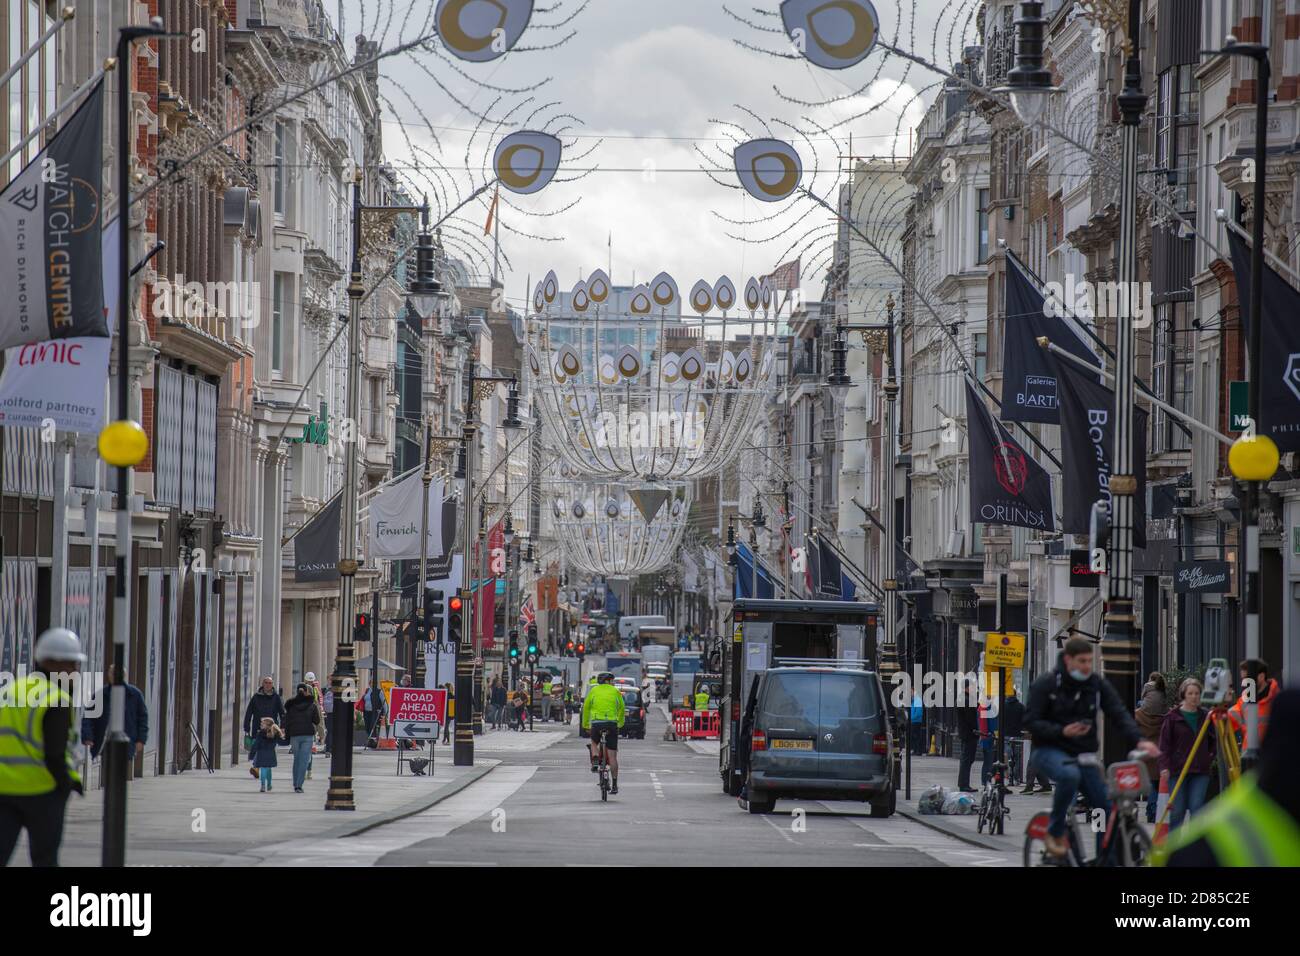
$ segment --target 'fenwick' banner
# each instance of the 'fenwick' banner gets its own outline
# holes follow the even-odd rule
[[[1256,425],[1256,433],[1269,436],[1283,453],[1300,450],[1300,308],[1300,293],[1266,262],[1263,267],[1262,334],[1260,390],[1260,420]],[[1251,305],[1251,253],[1242,239],[1232,230],[1227,231],[1236,282],[1242,326],[1248,330]]]
[[[1109,482],[1114,445],[1115,392],[1069,361],[1051,355],[1052,365],[1057,375],[1061,425],[1063,497],[1062,530],[1068,533],[1085,534],[1089,532],[1091,508],[1097,500],[1110,500]],[[1145,460],[1147,413],[1134,406],[1133,470],[1137,480],[1133,517],[1133,544],[1139,548],[1146,547],[1146,464]]]
[[[0,348],[74,337],[109,335],[103,308],[101,244],[102,208],[100,189],[103,174],[102,113],[103,85],[101,81],[63,127],[49,139],[49,144],[0,193],[0,291]]]
[[[340,518],[342,497],[341,492],[315,514],[293,539],[295,559],[295,583],[331,582],[340,580],[338,565],[340,553]]]
[[[1230,570],[1229,563],[1225,561],[1200,561],[1196,562],[1178,562],[1175,568],[1174,587],[1175,593],[1227,593],[1230,589]]]
[[[1057,345],[1091,364],[1096,364],[1096,358],[1066,321],[1046,309],[1044,296],[1014,257],[1008,255],[1006,274],[1006,315],[1004,323],[1003,358],[1004,372],[1000,416],[1003,420],[1052,424],[1058,424],[1058,400],[1056,376],[1046,351],[1038,345],[1037,339],[1044,335]]]
[[[1046,531],[1055,531],[1050,475],[1030,457],[1001,424],[992,417],[983,401],[967,380],[966,387],[967,419],[970,442],[970,520],[990,524],[1019,526]]]

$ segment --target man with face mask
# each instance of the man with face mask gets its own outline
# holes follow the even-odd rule
[[[1080,761],[1080,755],[1095,755],[1099,745],[1096,727],[1099,710],[1107,717],[1107,733],[1119,735],[1129,749],[1139,749],[1154,756],[1158,750],[1151,741],[1142,740],[1134,719],[1109,682],[1093,672],[1093,643],[1076,634],[1066,641],[1055,669],[1037,678],[1031,686],[1024,722],[1033,740],[1032,764],[1035,770],[1045,773],[1056,785],[1048,830],[1043,843],[1054,857],[1066,854],[1066,820],[1078,792],[1082,789],[1091,807],[1109,814],[1110,807],[1101,766]]]

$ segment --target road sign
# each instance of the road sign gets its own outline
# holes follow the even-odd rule
[[[1021,634],[995,632],[986,634],[984,660],[985,668],[989,669],[1002,667],[1019,668],[1024,665],[1025,643],[1025,636]]]
[[[440,725],[446,723],[446,691],[442,689],[430,688],[402,687],[398,686],[391,689],[390,723],[395,726],[404,723],[424,724],[435,722]]]
[[[1245,381],[1229,381],[1229,410],[1230,414],[1228,431],[1235,432],[1244,431],[1249,417],[1249,406],[1248,402],[1249,390],[1249,383]]]
[[[431,740],[436,739],[439,733],[440,725],[436,722],[432,721],[418,722],[413,720],[393,723],[394,736],[406,739],[418,739]]]

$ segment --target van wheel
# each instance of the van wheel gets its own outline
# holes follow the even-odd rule
[[[775,798],[769,798],[765,800],[758,800],[751,796],[747,801],[747,809],[750,814],[769,814],[773,812],[775,805]]]
[[[870,809],[870,817],[875,818],[886,818],[893,815],[896,810],[896,792],[891,786],[887,793],[869,801]]]
[[[737,797],[740,795],[742,787],[741,779],[738,775],[728,772],[723,774],[723,788],[725,793],[730,796]]]

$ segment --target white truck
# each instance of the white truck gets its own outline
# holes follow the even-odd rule
[[[618,634],[621,645],[628,647],[632,646],[638,634],[639,629],[644,626],[667,626],[667,618],[663,615],[628,615],[620,618],[618,624]]]

